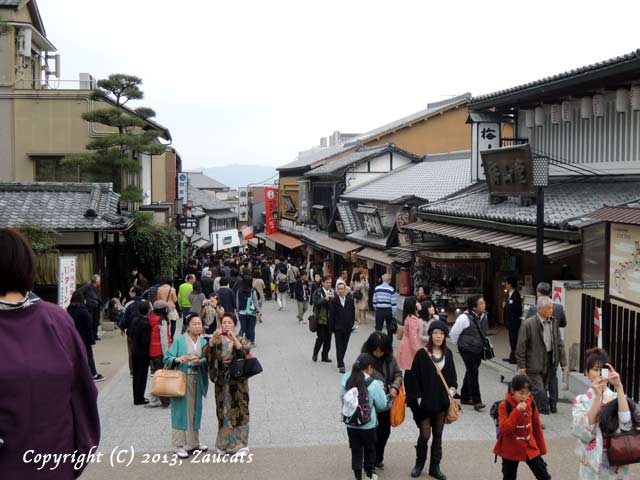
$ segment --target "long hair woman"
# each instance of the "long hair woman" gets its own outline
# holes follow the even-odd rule
[[[202,399],[206,396],[208,389],[207,366],[207,360],[204,353],[204,348],[207,343],[201,335],[203,329],[200,317],[196,314],[190,314],[185,317],[186,325],[186,332],[174,340],[164,357],[164,362],[170,369],[175,366],[185,373],[187,378],[186,396],[171,400],[172,440],[176,455],[181,458],[187,458],[193,450],[206,451],[208,446],[200,444],[199,435],[202,413]]]
[[[353,388],[357,389],[359,402],[368,398],[368,406],[370,413],[370,421],[363,425],[358,426],[346,424],[352,460],[352,467],[356,480],[362,480],[363,463],[367,479],[375,478],[373,474],[375,466],[376,452],[376,441],[377,411],[386,408],[386,398],[380,382],[374,380],[371,376],[373,372],[373,357],[367,353],[361,353],[354,363],[351,371],[345,373],[342,378],[340,394],[340,399],[344,399],[346,393]]]
[[[255,331],[257,319],[261,317],[261,312],[259,304],[258,294],[252,285],[252,278],[248,276],[243,276],[240,287],[236,293],[236,304],[238,311],[241,327],[239,335],[244,336],[251,342],[251,346],[255,348]]]
[[[429,340],[428,329],[432,321],[440,319],[436,312],[436,308],[434,304],[431,300],[426,300],[421,302],[421,310],[419,316],[421,320],[420,331],[419,335],[422,346],[426,346]]]
[[[248,452],[249,417],[249,391],[248,378],[240,379],[232,378],[229,374],[229,368],[234,360],[245,358],[250,350],[247,339],[236,335],[237,320],[234,314],[225,313],[223,317],[219,328],[213,334],[204,350],[209,364],[209,376],[214,384],[218,430],[216,445],[217,451],[227,453]]]
[[[415,422],[419,430],[419,435],[416,448],[416,463],[411,473],[414,478],[420,476],[427,459],[428,441],[433,436],[429,469],[429,475],[439,480],[446,480],[446,476],[440,471],[440,464],[442,457],[442,436],[447,411],[457,388],[457,376],[452,352],[447,348],[445,339],[449,332],[449,327],[443,321],[434,320],[429,327],[429,340],[426,347],[419,349],[415,356],[410,370],[405,373],[405,387],[407,398],[407,404],[411,408]],[[449,388],[448,392],[440,376],[441,372]]]
[[[373,368],[371,375],[373,378],[380,381],[389,400],[386,407],[377,411],[378,424],[376,430],[376,457],[375,468],[382,470],[384,467],[384,451],[390,434],[391,428],[390,408],[392,404],[392,400],[398,395],[403,381],[402,372],[397,362],[393,353],[392,338],[381,332],[376,331],[369,336],[362,348],[362,353],[366,353],[372,356],[373,362]]]
[[[410,370],[415,354],[421,347],[419,333],[420,335],[421,321],[419,316],[422,306],[413,295],[405,299],[403,307],[403,334],[397,357],[400,368],[404,370]]]
[[[100,437],[100,424],[97,403],[97,390],[89,365],[85,346],[70,316],[57,305],[43,301],[32,292],[35,280],[36,258],[27,240],[14,229],[1,228],[0,234],[0,350],[5,360],[0,366],[0,427],[3,444],[0,451],[0,470],[2,478],[38,478],[44,473],[37,471],[38,463],[22,461],[27,450],[43,453],[87,456],[92,448],[97,447]],[[59,480],[72,479],[80,475],[87,463],[61,462],[57,469],[44,474],[49,478]]]
[[[354,275],[352,284],[353,288],[354,300],[357,294],[360,298],[356,300],[356,319],[359,325],[367,324],[367,314],[369,302],[369,292],[370,286],[367,278],[366,273],[356,272]],[[360,295],[356,293],[360,291]]]

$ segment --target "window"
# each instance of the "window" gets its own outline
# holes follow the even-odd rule
[[[35,162],[35,181],[66,182],[75,182],[90,181],[89,175],[82,171],[80,167],[61,164],[63,157],[32,157]]]

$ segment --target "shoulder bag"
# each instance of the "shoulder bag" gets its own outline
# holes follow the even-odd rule
[[[150,393],[158,397],[166,397],[177,398],[184,397],[186,393],[186,374],[180,370],[174,369],[169,369],[166,364],[163,369],[156,370],[152,380],[151,391]]]
[[[460,406],[456,400],[449,395],[449,388],[447,383],[440,369],[431,356],[430,352],[424,348],[429,358],[432,362],[445,388],[446,393],[450,401],[445,418],[445,423],[449,424],[453,423],[458,420],[462,412]]]
[[[490,360],[495,358],[495,354],[493,346],[489,338],[483,334],[478,321],[476,321],[474,317],[470,315],[468,315],[471,322],[473,322],[476,327],[477,328],[482,340],[482,359],[486,361]]]
[[[397,396],[393,399],[393,403],[390,412],[390,421],[392,427],[397,427],[402,424],[405,418],[406,402],[406,396],[404,388],[404,385],[400,385],[400,390]]]
[[[636,463],[640,463],[640,431],[634,428],[630,431],[616,433],[612,435],[604,436],[604,448],[606,451],[610,465],[615,467],[627,465]]]

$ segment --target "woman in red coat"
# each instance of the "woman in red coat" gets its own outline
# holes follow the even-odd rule
[[[512,380],[504,401],[499,404],[499,435],[493,452],[502,458],[502,464],[503,480],[516,480],[519,462],[526,462],[537,480],[547,480],[551,479],[542,456],[546,454],[547,450],[539,415],[539,411],[531,394],[531,381],[526,375],[516,375]]]

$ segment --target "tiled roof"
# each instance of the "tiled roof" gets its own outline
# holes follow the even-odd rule
[[[603,61],[581,67],[548,77],[543,78],[538,80],[495,92],[471,98],[470,103],[471,106],[476,103],[496,98],[509,94],[552,83],[574,77],[578,77],[611,67],[623,63],[640,59],[640,49],[632,52]]]
[[[187,172],[187,173],[191,186],[198,189],[229,189],[229,187],[214,179],[206,175],[202,172]]]
[[[355,149],[358,145],[352,145],[346,146],[343,144],[327,147],[320,147],[300,152],[296,160],[293,161],[277,168],[277,170],[297,169],[300,168],[308,167],[316,163],[336,155]]]
[[[544,189],[545,215],[545,226],[564,229],[568,221],[581,217],[604,206],[626,203],[640,198],[640,177],[609,177],[597,176],[569,179],[551,179],[552,183]],[[464,217],[516,224],[536,225],[536,205],[522,206],[511,200],[496,204],[490,204],[486,183],[482,181],[470,192],[434,204],[421,207],[419,212],[460,217]]]
[[[390,143],[378,146],[368,147],[358,147],[357,150],[347,155],[335,160],[330,161],[310,171],[305,173],[305,176],[311,177],[329,175],[337,173],[341,170],[356,164],[364,160],[382,155],[388,152],[392,152],[401,154],[415,161],[419,161],[420,157],[401,149]]]
[[[341,197],[342,199],[359,200],[374,200],[386,202],[391,202],[405,196],[414,196],[432,202],[452,194],[471,185],[471,163],[469,150],[444,154],[429,155],[421,162],[402,167],[372,181],[345,192]]]
[[[0,227],[15,227],[26,223],[38,225],[59,231],[86,231],[125,230],[133,223],[133,218],[118,214],[119,195],[113,192],[111,183],[67,183],[45,182],[1,182],[0,187]]]
[[[387,124],[369,131],[351,140],[348,144],[362,143],[381,136],[388,133],[411,124],[424,118],[462,103],[468,102],[471,97],[471,93],[467,93],[438,102],[428,103],[427,108]]]
[[[216,198],[212,194],[189,185],[188,188],[188,201],[193,203],[194,206],[198,206],[208,211],[213,210],[229,210],[230,208],[229,204],[224,203]]]

